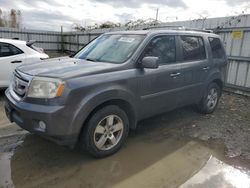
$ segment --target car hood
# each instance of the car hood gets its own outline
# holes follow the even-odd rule
[[[29,64],[25,64],[18,67],[18,71],[34,76],[52,77],[59,78],[69,78],[78,76],[82,76],[94,74],[107,72],[118,66],[117,64],[108,63],[100,62],[93,62],[85,60],[66,57],[61,57],[63,58],[55,58],[46,60],[39,62]]]

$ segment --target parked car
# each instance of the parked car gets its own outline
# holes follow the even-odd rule
[[[0,63],[1,67],[0,72],[0,88],[7,88],[9,84],[14,71],[16,67],[22,64],[35,62],[40,61],[49,57],[48,55],[44,53],[43,49],[38,47],[34,46],[35,41],[28,41],[28,42],[15,39],[0,39]]]
[[[180,31],[176,30],[156,31],[149,30],[147,31],[135,31],[113,32],[102,35],[93,41],[71,58],[49,60],[45,63],[34,65],[21,66],[16,69],[14,80],[6,92],[6,113],[11,122],[15,122],[21,127],[31,132],[41,135],[62,145],[74,146],[78,143],[95,157],[104,157],[112,154],[119,150],[127,138],[130,129],[135,129],[138,121],[149,117],[187,105],[196,104],[202,113],[211,113],[215,110],[219,100],[223,86],[227,61],[224,48],[218,35],[211,33],[192,31]]]

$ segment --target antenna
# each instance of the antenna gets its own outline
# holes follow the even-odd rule
[[[156,23],[158,20],[158,16],[159,8],[157,8],[156,13]]]

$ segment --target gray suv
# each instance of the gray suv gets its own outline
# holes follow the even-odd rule
[[[74,55],[70,57],[51,59],[41,63],[35,63],[19,67],[15,70],[12,81],[6,92],[6,113],[10,121],[31,132],[45,137],[62,145],[74,146],[78,144],[96,157],[104,157],[112,154],[119,150],[126,139],[130,130],[135,129],[138,121],[148,117],[187,105],[196,104],[199,110],[204,113],[212,113],[218,104],[224,81],[227,60],[222,43],[218,36],[212,33],[192,31],[168,30],[145,30],[143,31],[135,31],[113,32],[104,34],[94,40]]]

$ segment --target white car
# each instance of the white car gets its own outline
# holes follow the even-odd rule
[[[16,67],[22,64],[26,63],[30,63],[40,61],[41,61],[50,57],[42,51],[44,50],[42,49],[34,46],[35,41],[27,41],[29,42],[13,39],[0,39],[0,88],[5,88],[9,85],[12,74]]]

